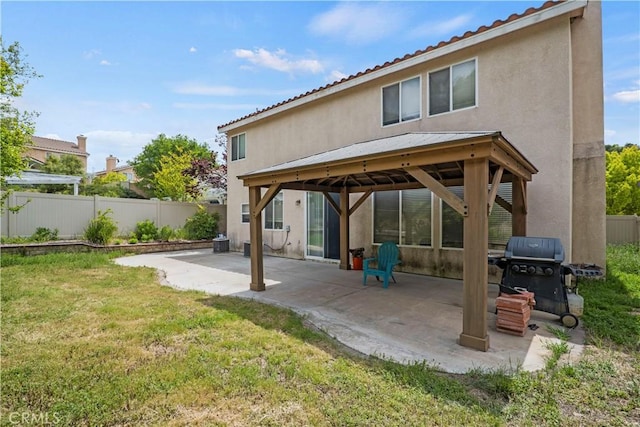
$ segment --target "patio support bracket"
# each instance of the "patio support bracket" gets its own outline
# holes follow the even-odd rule
[[[468,214],[468,208],[466,200],[462,200],[434,178],[428,173],[419,167],[408,167],[404,170],[412,176],[423,185],[433,192],[461,215],[465,218]],[[484,180],[487,181],[488,177]]]

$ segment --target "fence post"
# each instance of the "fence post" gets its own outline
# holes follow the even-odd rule
[[[9,195],[7,202],[7,217],[8,227],[7,229],[8,233],[8,237],[13,237],[17,236],[17,227],[18,213],[13,213],[11,208],[17,207],[17,196],[15,191],[12,191]]]
[[[639,215],[634,214],[635,220],[634,234],[634,238],[633,242],[636,244],[640,244],[640,217],[637,216]]]

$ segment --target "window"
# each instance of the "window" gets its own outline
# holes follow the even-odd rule
[[[232,161],[243,159],[245,158],[245,146],[246,134],[241,134],[232,137],[231,141]]]
[[[280,192],[273,198],[265,208],[265,229],[279,230],[283,229],[283,194],[284,193]]]
[[[427,188],[412,190],[379,192],[375,194],[374,209],[374,243],[380,243],[391,241],[398,244],[431,246],[431,192]]]
[[[475,59],[434,72],[429,73],[429,115],[433,115],[465,108],[471,107],[476,105],[476,60]]]
[[[505,248],[508,240],[512,234],[512,221],[511,214],[495,201],[489,219],[489,248],[494,249],[501,249]],[[442,206],[442,246],[452,248],[463,248],[463,217],[443,201]],[[512,202],[512,192],[511,183],[501,183],[498,190],[497,196],[510,203]],[[449,190],[462,199],[464,190],[461,186],[459,187],[449,187]]]
[[[420,96],[421,92],[420,85],[420,76],[382,88],[383,126],[416,119],[420,117],[420,107],[421,101]]]
[[[242,204],[241,207],[241,222],[244,223],[249,223],[250,221],[250,215],[249,204]]]

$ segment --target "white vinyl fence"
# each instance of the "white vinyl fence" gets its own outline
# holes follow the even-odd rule
[[[198,204],[155,200],[127,199],[96,196],[79,196],[26,192],[13,192],[8,197],[6,207],[1,217],[0,232],[3,237],[27,237],[32,235],[39,226],[53,230],[58,228],[58,236],[62,239],[81,238],[90,220],[96,217],[101,212],[112,210],[110,216],[116,223],[119,229],[118,235],[127,235],[134,230],[137,223],[146,220],[151,220],[159,227],[167,225],[173,228],[183,227],[187,218],[197,212]],[[218,212],[220,218],[217,231],[226,235],[226,205],[203,204],[209,213]],[[14,214],[9,208],[25,205]]]
[[[607,215],[606,220],[606,239],[608,244],[640,243],[640,218],[636,215]]]

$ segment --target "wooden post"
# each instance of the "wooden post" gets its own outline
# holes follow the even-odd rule
[[[526,181],[520,178],[514,176],[512,183],[512,236],[526,236],[526,217],[527,213],[526,196]]]
[[[489,337],[487,333],[488,269],[488,212],[487,208],[488,196],[488,159],[471,159],[464,162],[464,200],[468,208],[468,215],[464,217],[463,294],[463,329],[459,339],[460,345],[483,351],[487,351],[489,347]]]
[[[340,194],[340,264],[339,269],[346,270],[352,269],[349,262],[349,193],[347,187],[342,187]]]
[[[261,198],[261,186],[249,187],[250,221],[250,251],[251,273],[251,278],[250,289],[254,291],[265,291],[263,267],[263,251],[262,228],[262,216],[261,211],[257,209],[259,203]]]

